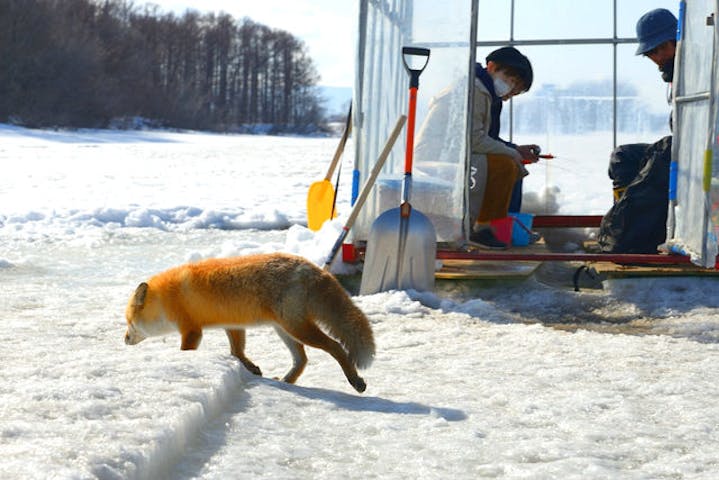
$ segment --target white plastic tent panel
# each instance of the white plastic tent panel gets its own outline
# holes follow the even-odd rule
[[[716,57],[717,45],[717,0],[692,0],[680,3],[678,49],[674,88],[674,132],[670,186],[670,207],[668,225],[668,244],[674,250],[690,255],[694,263],[708,267],[714,267],[717,254],[717,234],[719,230],[719,150],[716,137],[717,127],[717,103],[719,96],[716,83],[717,67]]]
[[[360,7],[353,118],[355,154],[355,191],[363,185],[398,117],[408,112],[409,76],[403,66],[401,50],[403,46],[425,47],[431,51],[428,63],[419,80],[415,136],[417,141],[421,139],[422,126],[432,98],[448,87],[452,88],[452,108],[440,140],[440,155],[416,153],[414,159],[410,204],[433,221],[439,242],[457,242],[463,240],[466,154],[468,122],[468,85],[474,57],[472,32],[477,0],[449,0],[439,3],[432,0],[360,0]],[[404,173],[406,138],[404,134],[397,142],[353,229],[353,241],[366,240],[374,220],[384,211],[399,206],[402,180]]]

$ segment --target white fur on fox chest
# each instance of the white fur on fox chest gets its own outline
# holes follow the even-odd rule
[[[160,312],[157,317],[148,322],[144,321],[140,321],[132,322],[136,330],[145,337],[158,336],[179,331],[178,330],[177,324],[168,320],[164,312]]]

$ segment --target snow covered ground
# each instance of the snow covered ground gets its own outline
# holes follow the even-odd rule
[[[358,395],[346,381],[335,361],[322,351],[308,349],[310,363],[296,386],[272,380],[290,368],[290,354],[269,327],[249,331],[247,353],[264,371],[263,379],[247,373],[231,355],[222,331],[209,331],[198,351],[180,352],[178,336],[156,338],[131,347],[124,345],[124,305],[137,284],[159,270],[200,258],[279,250],[302,254],[320,264],[339,233],[343,216],[315,235],[302,227],[307,186],[323,176],[338,140],[161,132],[35,131],[0,125],[0,344],[0,475],[4,478],[274,478],[509,478],[688,478],[715,479],[719,473],[719,302],[716,279],[664,279],[605,282],[605,289],[574,292],[550,270],[520,283],[439,282],[435,293],[392,292],[352,297],[371,319],[378,347],[374,364],[362,373],[369,387]],[[572,213],[603,213],[612,200],[605,166],[611,146],[605,136],[530,139],[559,157],[535,168],[527,181],[528,207],[548,206],[544,186],[552,186],[552,209]],[[339,211],[348,214],[348,194],[340,197]],[[349,178],[344,176],[340,189],[347,194]],[[351,171],[352,158],[346,156],[345,174]]]

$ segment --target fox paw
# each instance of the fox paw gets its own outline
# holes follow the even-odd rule
[[[262,376],[262,373],[259,367],[252,363],[248,362],[242,362],[244,367],[250,372],[255,375],[260,376]]]
[[[350,381],[351,385],[360,393],[364,392],[366,389],[366,384],[364,380],[360,377],[358,377],[355,379]]]

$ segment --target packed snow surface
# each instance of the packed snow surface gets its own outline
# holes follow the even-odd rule
[[[338,207],[341,216],[315,234],[304,227],[308,184],[323,177],[336,146],[337,138],[298,138],[163,132],[38,131],[0,125],[0,323],[0,477],[5,478],[119,479],[124,478],[351,478],[548,478],[715,479],[719,474],[719,301],[715,278],[669,278],[604,281],[604,289],[571,290],[571,268],[548,268],[521,282],[438,282],[435,292],[395,291],[359,297],[348,283],[354,302],[368,315],[378,344],[374,364],[362,373],[369,387],[358,395],[346,381],[337,363],[323,351],[308,348],[309,365],[295,386],[277,381],[291,366],[290,354],[270,327],[248,331],[247,355],[263,369],[264,377],[253,376],[231,355],[223,331],[207,331],[197,351],[179,351],[179,335],[153,338],[135,346],[124,345],[124,306],[138,283],[171,266],[204,258],[277,251],[294,252],[322,265],[347,216],[352,155],[345,155]],[[528,207],[552,203],[552,211],[602,214],[612,200],[605,167],[611,147],[603,136],[533,138],[558,158],[533,167],[526,186]]]

